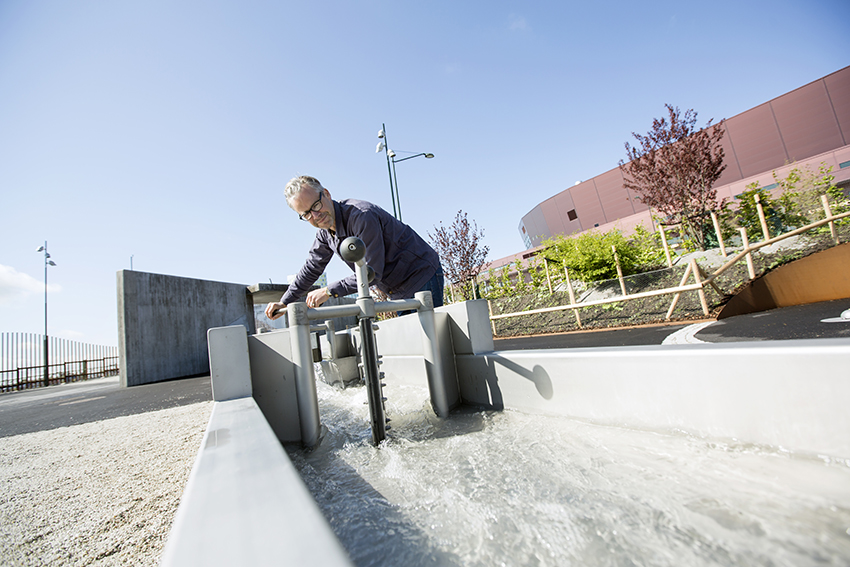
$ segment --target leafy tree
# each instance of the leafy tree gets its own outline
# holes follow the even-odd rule
[[[818,171],[814,172],[807,166],[802,170],[798,168],[793,168],[785,179],[780,178],[773,172],[774,181],[782,188],[782,195],[780,201],[790,217],[792,226],[800,226],[826,217],[821,202],[821,195],[827,195],[831,209],[834,214],[850,211],[850,203],[842,190],[833,184],[835,178],[832,174],[832,166],[828,166],[823,161],[819,166]]]
[[[440,257],[444,273],[450,283],[456,285],[460,284],[462,293],[466,299],[471,299],[474,293],[472,282],[482,269],[490,249],[481,243],[484,235],[483,229],[479,230],[475,222],[470,223],[464,211],[458,211],[455,219],[451,226],[445,227],[441,221],[439,227],[435,226],[434,234],[427,233]]]
[[[543,254],[550,259],[567,265],[570,269],[571,277],[586,282],[617,278],[617,273],[612,246],[616,248],[623,274],[628,275],[656,267],[663,257],[663,252],[646,250],[654,246],[653,241],[648,235],[648,231],[643,231],[638,240],[628,241],[617,228],[606,233],[586,232],[574,237],[565,237],[561,235],[544,241],[545,248]]]
[[[535,261],[529,261],[529,273],[531,277],[531,287],[534,292],[539,292],[545,290],[548,292],[548,284],[546,276],[546,268],[544,267],[545,257],[537,257]]]
[[[834,185],[834,178],[831,174],[831,168],[822,163],[817,172],[813,172],[808,167],[804,169],[794,168],[782,179],[774,171],[773,176],[776,183],[781,189],[781,194],[777,199],[757,181],[749,184],[744,192],[737,197],[738,204],[737,209],[724,211],[724,219],[733,221],[739,226],[746,228],[749,235],[760,235],[762,231],[754,197],[757,193],[772,237],[781,233],[823,218],[825,214],[821,201],[821,195],[827,195],[833,214],[850,210],[850,204],[841,190]]]
[[[706,232],[711,228],[710,211],[718,207],[716,190],[712,187],[724,170],[724,152],[720,144],[723,134],[722,123],[712,126],[711,119],[702,130],[695,129],[697,115],[691,108],[682,114],[678,108],[667,104],[669,118],[653,119],[652,130],[645,135],[631,133],[638,142],[637,148],[625,143],[628,162],[619,161],[625,180],[624,185],[636,192],[642,202],[682,224],[690,239],[701,249],[705,250]]]
[[[746,229],[749,239],[762,234],[761,224],[755,200],[755,194],[759,197],[771,237],[786,231],[789,225],[794,223],[794,216],[788,213],[782,203],[772,198],[771,193],[763,187],[757,181],[747,185],[745,191],[738,196],[739,205],[735,214],[738,225]]]

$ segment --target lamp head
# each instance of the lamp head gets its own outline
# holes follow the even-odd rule
[[[388,149],[388,155],[390,158],[394,158],[396,155],[394,151],[390,149],[389,151]]]
[[[385,136],[384,130],[382,128],[380,131],[379,129],[378,136],[376,136],[380,139],[384,138]]]
[[[383,141],[379,142],[376,148],[376,153],[380,153],[385,147],[385,145]]]
[[[430,153],[425,153],[424,156],[425,158],[429,159],[434,157],[434,154]]]
[[[41,252],[45,250],[45,247],[44,246],[40,246],[37,250],[37,252]]]

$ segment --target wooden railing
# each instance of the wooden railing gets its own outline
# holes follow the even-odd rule
[[[834,244],[839,243],[834,223],[839,220],[850,217],[850,211],[836,215],[829,215],[825,218],[781,235],[752,244],[748,243],[744,232],[744,248],[710,275],[706,275],[695,259],[691,259],[679,286],[639,293],[583,302],[575,302],[573,293],[570,293],[570,304],[511,313],[491,315],[490,319],[495,332],[495,320],[559,311],[576,310],[583,308],[616,303],[655,296],[674,295],[665,319],[669,321],[682,293],[695,290],[699,296],[701,307],[705,316],[710,315],[705,295],[705,286],[711,286],[722,295],[721,291],[716,282],[717,278],[730,269],[742,259],[747,259],[750,280],[755,277],[751,253],[764,247],[801,234],[829,223]],[[691,277],[695,280],[691,285],[686,283]]]

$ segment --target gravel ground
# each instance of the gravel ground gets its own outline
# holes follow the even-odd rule
[[[54,565],[157,565],[212,410],[212,401],[185,406],[0,439],[0,566]]]

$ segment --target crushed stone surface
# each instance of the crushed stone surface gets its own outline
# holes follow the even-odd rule
[[[0,439],[0,566],[157,565],[212,410],[212,401]]]

